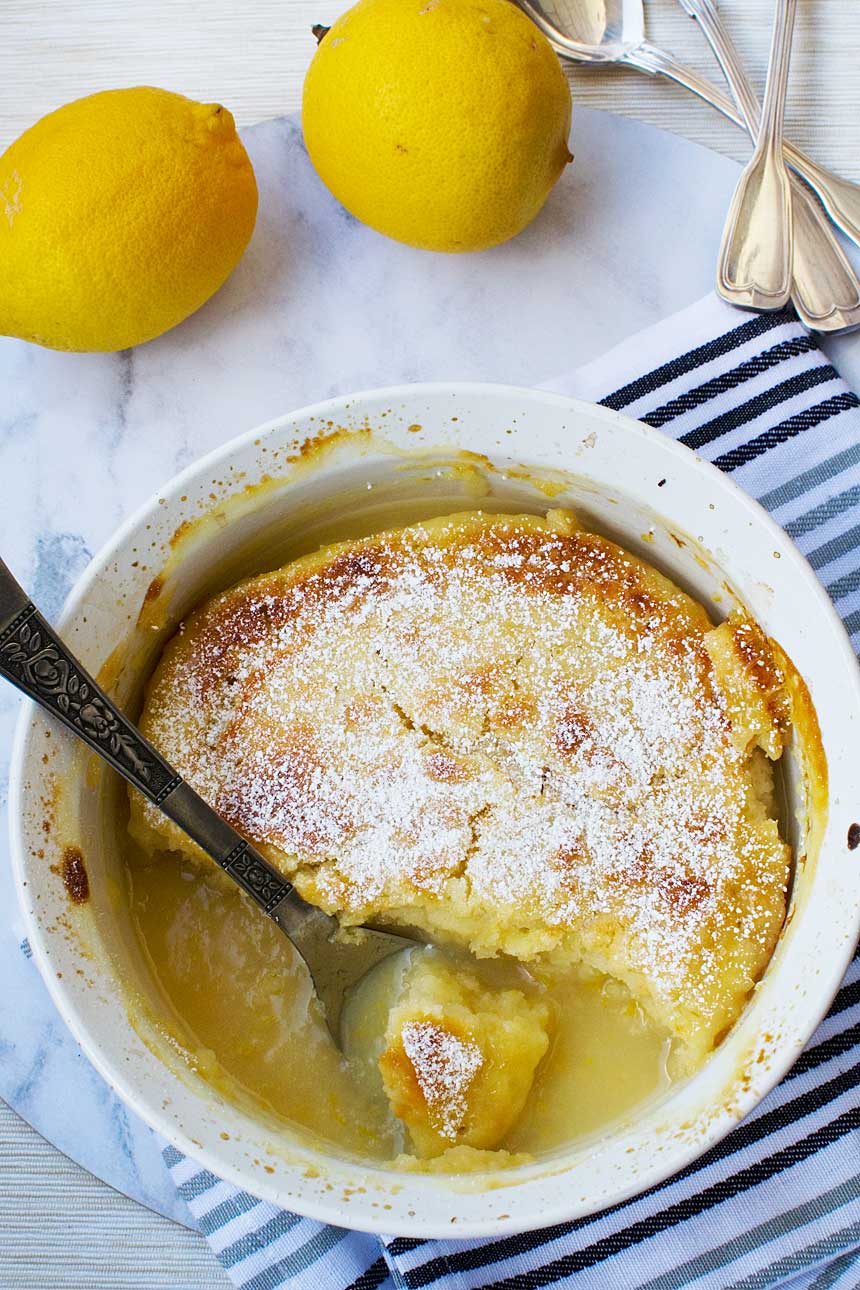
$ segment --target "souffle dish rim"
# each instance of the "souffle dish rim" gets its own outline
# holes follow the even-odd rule
[[[132,1109],[193,1160],[253,1194],[315,1219],[365,1231],[421,1237],[489,1237],[562,1222],[617,1204],[669,1178],[725,1135],[787,1071],[824,1015],[852,957],[860,925],[860,879],[845,841],[857,800],[849,753],[860,737],[860,672],[842,623],[806,560],[766,512],[718,470],[672,439],[615,411],[556,394],[498,385],[436,383],[369,391],[312,405],[247,432],[194,462],[147,502],[103,546],[69,596],[58,626],[95,673],[134,629],[141,607],[158,597],[165,567],[180,581],[213,534],[184,541],[197,518],[226,514],[227,499],[250,498],[233,540],[280,501],[287,516],[291,499],[345,497],[348,484],[399,487],[414,466],[430,480],[440,461],[457,461],[501,490],[530,488],[527,467],[543,479],[567,476],[601,520],[644,555],[673,576],[671,542],[661,549],[659,530],[690,535],[701,550],[677,554],[689,579],[710,560],[708,588],[727,579],[768,633],[776,637],[812,689],[831,777],[829,815],[819,856],[804,869],[780,943],[753,999],[730,1034],[696,1076],[600,1140],[508,1172],[472,1176],[398,1172],[349,1161],[301,1143],[273,1144],[273,1130],[178,1076],[141,1041],[116,993],[115,969],[101,941],[94,909],[70,907],[50,863],[56,847],[90,837],[82,769],[58,736],[45,766],[47,721],[27,703],[17,724],[9,791],[12,864],[34,957],[62,1017],[93,1064]],[[54,801],[59,783],[63,802],[43,859],[39,800]],[[550,492],[531,494],[531,510],[580,505]],[[655,516],[654,532],[644,533],[642,516]],[[216,479],[222,490],[214,503],[206,501]],[[139,568],[141,548],[155,552]],[[464,502],[460,509],[480,509],[480,501]]]

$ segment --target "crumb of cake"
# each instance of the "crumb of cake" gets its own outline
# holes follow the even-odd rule
[[[378,920],[417,926],[435,938],[460,941],[478,954],[586,964],[623,982],[654,1023],[675,1039],[679,1063],[695,1068],[735,1020],[766,966],[784,918],[790,856],[774,817],[770,763],[783,752],[791,702],[778,648],[742,613],[715,628],[703,608],[657,571],[559,510],[542,517],[461,514],[325,548],[284,568],[240,584],[202,606],[168,645],[147,694],[141,727],[198,791],[294,880],[301,894],[349,924]],[[154,808],[132,795],[132,829],[146,846],[194,853],[187,839]]]
[[[379,1066],[385,1091],[395,1115],[407,1126],[416,1153],[423,1158],[440,1155],[451,1147],[465,1146],[486,1151],[496,1147],[517,1120],[528,1096],[537,1066],[547,1050],[549,1014],[546,1004],[515,989],[494,990],[482,984],[474,973],[433,953],[418,957],[407,972],[399,998],[391,1009]]]

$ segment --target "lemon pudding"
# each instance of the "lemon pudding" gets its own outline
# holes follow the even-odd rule
[[[200,607],[168,645],[147,691],[141,728],[201,793],[294,881],[301,894],[350,925],[370,921],[417,928],[436,944],[525,965],[547,998],[505,999],[462,970],[453,980],[425,964],[390,1007],[381,1059],[385,1089],[420,1155],[436,1154],[449,1143],[531,1150],[516,1124],[535,1124],[534,1139],[546,1146],[553,1136],[535,1119],[534,1102],[559,1107],[552,1071],[571,1071],[591,1043],[587,1026],[579,1041],[566,1028],[566,1014],[605,1012],[609,1030],[626,1014],[633,1046],[644,1053],[651,1086],[696,1069],[736,1019],[769,960],[784,917],[791,858],[775,819],[772,764],[781,754],[792,722],[786,659],[751,619],[737,612],[715,627],[704,609],[660,573],[560,510],[543,517],[460,514],[333,546],[232,588]],[[173,824],[133,795],[131,832],[149,855],[180,852],[207,884],[228,883]],[[439,1070],[443,1047],[463,1077],[450,1139],[409,1049]],[[485,1118],[481,1088],[495,1080],[497,1106]]]
[[[520,989],[491,990],[472,972],[446,962],[441,956],[424,954],[411,965],[389,1017],[379,1062],[384,1088],[394,1113],[406,1126],[418,1155],[432,1158],[453,1146],[465,1145],[479,1149],[496,1148],[516,1122],[526,1102],[536,1070],[549,1045],[549,1012],[545,1002],[529,1000]]]

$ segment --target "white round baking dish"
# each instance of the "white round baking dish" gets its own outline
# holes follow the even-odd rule
[[[856,768],[860,734],[860,682],[857,666],[841,624],[810,568],[784,533],[721,473],[655,431],[604,408],[545,393],[482,385],[416,385],[366,393],[301,410],[235,440],[187,469],[123,526],[75,587],[58,626],[94,673],[104,668],[119,699],[133,705],[143,677],[165,637],[200,596],[250,570],[270,567],[323,541],[459,509],[541,510],[570,504],[594,526],[656,563],[723,615],[739,597],[789,654],[811,690],[829,768],[829,806],[818,855],[797,868],[790,916],[770,966],[739,1022],[697,1077],[598,1137],[504,1174],[453,1177],[389,1171],[348,1160],[234,1104],[185,1068],[157,1036],[158,1000],[134,944],[118,878],[119,837],[102,805],[109,779],[63,734],[28,704],[18,727],[10,792],[12,859],[34,954],[59,1010],[94,1065],[132,1108],[169,1140],[209,1169],[258,1195],[311,1217],[365,1230],[417,1236],[487,1236],[560,1222],[611,1205],[674,1174],[735,1125],[790,1067],[829,1005],[852,953],[860,925],[860,859],[847,848],[847,831],[860,809]],[[68,845],[80,846],[89,875],[90,899],[72,906],[55,866]],[[802,775],[792,775],[790,791],[804,814]],[[804,826],[795,823],[796,842],[804,850]]]

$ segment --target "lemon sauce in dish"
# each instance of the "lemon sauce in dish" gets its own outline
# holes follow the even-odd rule
[[[132,846],[127,862],[135,927],[168,1005],[169,1029],[199,1073],[246,1105],[255,1105],[348,1153],[379,1160],[411,1156],[413,1148],[404,1126],[392,1115],[377,1066],[397,985],[384,975],[404,973],[403,955],[392,958],[360,1002],[364,1035],[352,1035],[349,1005],[344,1018],[344,1055],[338,1052],[313,1001],[308,973],[287,940],[239,891],[232,892],[174,856],[148,857]],[[533,979],[530,990],[545,1000],[551,1014],[549,1048],[540,1063],[519,1118],[497,1146],[516,1155],[536,1155],[603,1128],[670,1086],[667,1064],[669,1040],[649,1024],[624,987],[607,979],[574,970],[555,978]],[[493,989],[523,984],[513,964],[471,963]]]

